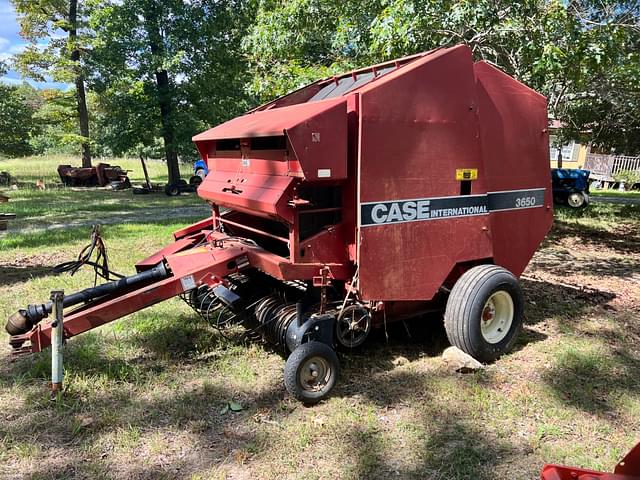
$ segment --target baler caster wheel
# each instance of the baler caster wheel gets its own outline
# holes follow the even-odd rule
[[[492,362],[512,349],[522,328],[523,308],[523,295],[517,278],[506,269],[493,265],[480,265],[470,269],[461,276],[452,288],[445,310],[445,329],[450,343],[482,362]]]
[[[575,209],[584,208],[589,204],[589,195],[585,192],[574,192],[569,194],[567,198],[567,203],[570,207]]]
[[[315,341],[310,341],[297,347],[287,359],[284,370],[284,381],[287,391],[299,400],[306,404],[315,404],[327,397],[335,386],[339,373],[339,362],[335,351],[326,344]]]

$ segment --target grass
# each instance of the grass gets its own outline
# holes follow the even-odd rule
[[[157,218],[161,210],[168,216],[181,214],[177,209],[184,207],[202,207],[202,214],[206,213],[206,205],[193,193],[185,193],[177,197],[168,197],[161,192],[142,196],[133,196],[131,190],[115,191],[108,189],[76,189],[64,187],[57,176],[56,170],[58,163],[77,164],[78,160],[68,157],[58,156],[0,160],[0,171],[8,171],[17,183],[18,190],[5,188],[5,194],[10,197],[10,202],[2,204],[0,208],[3,213],[15,213],[17,218],[12,223],[12,229],[28,230],[32,233],[79,226],[85,226],[97,223],[144,222],[146,218],[152,217]],[[133,170],[129,175],[134,184],[143,182],[143,177],[139,159],[104,159],[105,163],[118,164],[125,168]],[[148,161],[148,169],[152,183],[166,183],[166,163],[159,161]],[[34,189],[37,179],[44,179],[47,186],[45,190]],[[184,177],[190,176],[192,166],[183,164],[181,170]],[[74,232],[58,232],[64,235],[78,235]],[[24,244],[23,239],[18,239],[16,244]],[[7,241],[0,237],[0,246]]]
[[[620,197],[625,198],[640,198],[640,190],[623,191],[615,189],[591,189],[589,194],[592,196]]]
[[[48,351],[0,365],[0,403],[4,406],[0,429],[0,465],[5,478],[176,478],[199,479],[252,478],[327,478],[536,479],[545,461],[612,471],[617,461],[634,445],[640,422],[640,206],[593,204],[583,211],[558,208],[555,227],[532,261],[522,280],[526,298],[526,327],[515,351],[482,371],[465,375],[448,372],[439,355],[448,344],[438,317],[407,323],[411,337],[402,325],[389,325],[389,341],[378,331],[363,350],[341,354],[343,374],[333,397],[314,408],[305,408],[287,395],[282,384],[283,359],[260,345],[229,342],[200,320],[179,299],[167,301],[70,340],[65,348],[66,392],[59,401],[49,402],[46,386],[50,363]],[[128,214],[130,222],[106,224],[103,228],[113,269],[130,274],[134,262],[168,243],[172,231],[199,218],[179,206],[196,204],[192,197],[132,197],[120,192],[102,192],[97,196],[75,191],[33,192],[19,190],[10,203],[22,215],[47,217],[51,225],[81,212],[89,218]],[[29,303],[46,299],[55,287],[70,292],[93,284],[91,271],[82,271],[73,277],[51,275],[49,266],[75,256],[87,239],[89,226],[19,233],[0,236],[0,319]],[[176,214],[136,220],[135,213],[145,208],[160,210],[175,201]],[[8,356],[7,334],[0,332],[0,356]],[[222,409],[232,399],[244,408],[236,413]]]
[[[22,186],[29,187],[34,186],[37,180],[44,180],[46,185],[59,183],[60,181],[57,171],[58,165],[65,164],[76,166],[81,166],[81,159],[66,155],[46,155],[48,156],[28,157],[9,159],[0,157],[0,171],[6,171]],[[124,170],[130,170],[129,177],[134,184],[144,182],[144,176],[140,160],[136,158],[123,157],[121,158],[93,158],[93,164],[102,163],[121,166]],[[166,162],[157,160],[147,160],[147,168],[151,182],[166,183],[167,179],[167,173]],[[189,163],[180,163],[180,170],[183,177],[188,179],[193,173],[193,166]]]

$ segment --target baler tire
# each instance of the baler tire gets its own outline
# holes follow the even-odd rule
[[[511,272],[501,267],[493,265],[480,265],[470,269],[461,276],[453,287],[448,299],[444,316],[446,333],[451,344],[457,347],[481,362],[492,362],[512,349],[522,328],[524,303],[524,299],[518,280]],[[494,342],[489,341],[483,332],[483,321],[492,322],[497,320],[495,303],[497,298],[499,303],[504,303],[511,312],[506,334]],[[487,311],[493,316],[489,320],[482,320]],[[500,327],[496,331],[501,332]]]
[[[336,352],[329,346],[323,343],[316,341],[310,341],[301,345],[293,351],[286,361],[284,371],[284,381],[287,391],[297,399],[308,405],[312,405],[318,403],[329,395],[335,386],[340,370],[338,358]],[[324,369],[324,384],[317,390],[311,389],[303,384],[300,377],[306,373],[302,370],[315,360],[321,363],[321,373]]]

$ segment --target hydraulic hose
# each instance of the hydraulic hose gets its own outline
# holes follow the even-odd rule
[[[168,274],[167,270],[163,264],[161,262],[153,268],[134,275],[122,278],[118,280],[82,290],[64,297],[63,302],[64,308],[84,303],[103,296],[120,292],[132,286],[166,278]],[[43,304],[32,304],[10,316],[5,327],[6,331],[11,335],[17,335],[25,333],[31,330],[35,324],[47,317],[52,310],[53,305],[50,301]]]

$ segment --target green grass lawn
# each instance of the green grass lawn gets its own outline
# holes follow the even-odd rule
[[[59,183],[60,179],[57,172],[58,165],[63,164],[81,166],[81,158],[64,155],[49,155],[43,156],[8,159],[0,157],[0,171],[6,171],[17,181],[20,186],[29,187],[34,186],[37,180],[44,180],[46,185]],[[93,164],[102,163],[121,166],[124,170],[130,170],[129,177],[133,183],[140,183],[144,181],[144,176],[140,160],[136,158],[93,158]],[[147,160],[148,173],[152,182],[167,183],[167,173],[166,162],[157,160]],[[182,176],[188,180],[193,174],[193,165],[189,163],[180,163],[180,169]]]
[[[627,198],[640,198],[640,190],[623,191],[615,189],[590,189],[590,195],[595,196],[609,196]]]
[[[390,325],[388,341],[378,332],[364,349],[340,355],[344,372],[332,398],[310,409],[289,398],[282,383],[283,358],[259,345],[234,343],[223,338],[176,298],[70,340],[65,348],[66,390],[59,402],[48,401],[49,350],[8,364],[7,334],[0,332],[0,405],[0,463],[3,478],[63,478],[318,479],[331,478],[528,479],[537,478],[544,462],[557,462],[608,470],[637,442],[640,425],[640,206],[594,204],[583,210],[557,209],[554,229],[534,258],[522,281],[527,301],[525,330],[515,351],[482,371],[467,375],[448,372],[439,355],[447,345],[440,318],[423,318],[403,325]],[[171,232],[202,217],[161,215],[136,221],[135,213],[140,209],[191,206],[197,202],[193,197],[134,197],[123,192],[16,192],[9,206],[28,218],[48,217],[51,225],[76,214],[91,219],[127,214],[131,220],[103,226],[112,269],[132,273],[134,262],[170,242]],[[51,275],[50,266],[74,257],[87,242],[90,226],[20,233],[14,228],[0,237],[0,320],[29,303],[47,300],[52,289],[62,288],[68,293],[93,284],[92,270],[82,271],[73,277]],[[244,408],[236,414],[222,408],[232,399]]]

